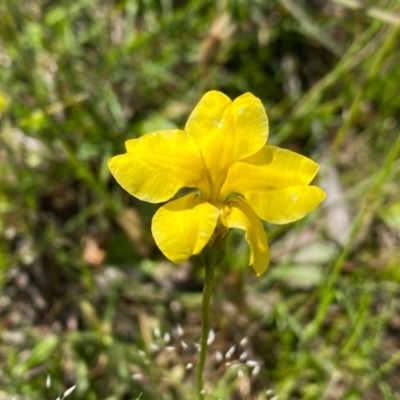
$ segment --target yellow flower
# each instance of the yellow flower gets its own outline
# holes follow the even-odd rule
[[[173,263],[181,263],[194,254],[199,254],[211,238],[218,224],[222,224],[227,228],[237,228],[245,231],[245,237],[250,247],[250,262],[258,276],[265,271],[269,263],[269,252],[267,239],[261,219],[276,224],[283,224],[298,220],[317,207],[326,195],[319,187],[309,185],[319,169],[318,163],[288,150],[266,145],[268,134],[268,119],[261,101],[248,92],[232,101],[220,91],[210,91],[204,95],[189,117],[184,130],[168,130],[150,133],[126,142],[127,153],[110,158],[108,165],[110,170],[119,184],[132,195],[143,201],[158,203],[168,201],[182,188],[192,188],[191,192],[162,206],[156,213],[152,222],[152,233],[159,248]]]

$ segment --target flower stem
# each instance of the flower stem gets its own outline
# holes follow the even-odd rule
[[[198,399],[203,400],[205,393],[203,390],[203,374],[207,351],[207,345],[208,337],[210,326],[210,303],[212,295],[213,286],[214,280],[214,271],[215,267],[214,263],[207,263],[205,266],[205,276],[203,292],[202,305],[202,333],[201,340],[200,355],[199,362],[197,370],[197,385]]]

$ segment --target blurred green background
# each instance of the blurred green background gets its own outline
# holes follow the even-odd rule
[[[268,272],[259,279],[248,266],[248,248],[239,232],[230,233],[227,260],[218,273],[212,310],[213,342],[209,347],[205,378],[208,399],[400,399],[400,120],[400,4],[398,0],[271,0],[57,0],[1,0],[0,13],[0,399],[142,399],[193,399],[200,325],[202,271],[196,258],[180,266],[170,265],[155,246],[149,228],[156,206],[142,203],[124,193],[107,172],[106,163],[111,156],[123,152],[125,140],[153,130],[183,127],[187,116],[205,91],[217,88],[233,98],[249,90],[263,101],[270,119],[270,143],[289,148],[317,160],[322,166],[316,182],[329,193],[324,205],[300,222],[279,227],[266,225],[273,258]]]

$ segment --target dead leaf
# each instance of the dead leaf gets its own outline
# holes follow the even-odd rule
[[[219,53],[220,45],[228,41],[235,31],[236,27],[228,13],[224,13],[218,16],[213,22],[210,29],[209,34],[205,38],[202,43],[200,47],[198,58],[198,62],[201,69],[206,69],[215,59]]]
[[[150,252],[149,246],[143,238],[143,234],[144,228],[142,223],[141,218],[136,209],[132,208],[125,208],[117,218],[117,222],[131,240],[134,247],[138,254],[143,257],[148,256]]]
[[[98,266],[102,264],[105,258],[106,254],[105,250],[101,248],[99,243],[95,237],[87,235],[83,239],[83,252],[82,256],[85,262],[90,265],[94,266]]]
[[[321,174],[322,178],[319,185],[325,190],[327,195],[323,203],[323,205],[326,211],[327,231],[329,236],[342,246],[348,241],[351,228],[351,217],[348,205],[345,197],[343,188],[335,165],[330,165],[329,167],[323,166],[323,173]]]

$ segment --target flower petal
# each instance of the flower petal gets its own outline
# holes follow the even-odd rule
[[[185,126],[185,131],[195,138],[202,153],[207,168],[210,174],[211,184],[218,192],[226,175],[226,170],[236,161],[247,157],[257,152],[265,145],[268,135],[268,119],[264,108],[260,100],[249,93],[243,95],[232,101],[222,93],[217,91],[210,91],[204,95],[191,114]]]
[[[258,276],[265,272],[269,264],[270,258],[267,237],[260,219],[252,209],[248,203],[241,198],[237,197],[224,207],[224,212],[221,218],[223,224],[230,228],[238,228],[246,231],[245,238],[249,245],[251,254],[249,264],[252,265],[255,271]]]
[[[318,206],[325,197],[325,192],[319,188],[307,185],[315,176],[319,168],[318,164],[307,158],[291,151],[272,146],[266,146],[254,155],[232,165],[228,172],[226,180],[221,190],[221,197],[226,198],[229,194],[234,193],[243,195],[260,218],[274,224],[283,224],[295,221],[303,217]]]
[[[258,216],[264,220],[274,224],[286,224],[298,220],[302,218],[317,207],[322,202],[326,195],[323,190],[315,186],[291,186],[284,188],[279,188],[268,190],[242,193]]]
[[[111,172],[119,184],[132,195],[142,200],[155,203],[169,200],[181,187],[197,187],[206,192],[207,191],[206,172],[200,151],[194,139],[181,130],[168,130],[146,134],[137,139],[127,141],[126,146],[128,153],[115,156],[109,160],[108,165]]]
[[[242,159],[250,156],[264,147],[267,141],[269,129],[268,126],[268,118],[264,107],[261,101],[256,97],[250,93],[245,93],[234,100],[232,104],[232,112],[234,120],[235,133],[237,137],[236,142],[236,150],[235,159]]]
[[[152,233],[157,245],[167,258],[173,262],[178,264],[186,260],[193,254],[199,254],[210,239],[215,229],[220,212],[218,208],[205,201],[198,195],[192,193],[166,204],[159,209],[154,216],[152,222]]]
[[[228,172],[227,177],[221,192],[221,196],[225,198],[232,193],[237,193],[244,194],[250,191],[260,191],[269,190],[291,186],[305,185],[309,184],[319,170],[319,165],[310,159],[289,150],[267,145],[254,155],[232,165]]]

